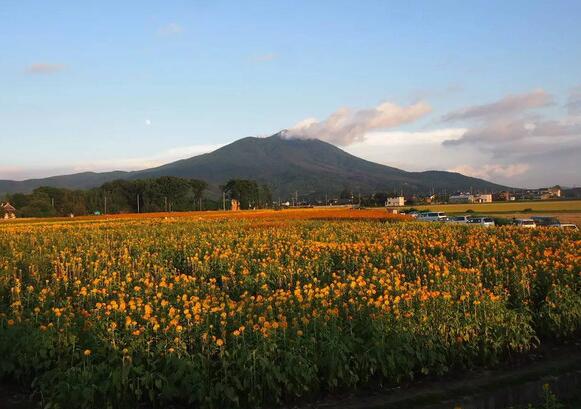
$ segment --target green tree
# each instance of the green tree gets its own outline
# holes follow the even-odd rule
[[[237,199],[240,203],[241,209],[257,208],[272,201],[272,196],[269,188],[264,185],[260,187],[259,186],[256,181],[241,179],[231,179],[223,186],[223,190],[230,199]],[[261,200],[261,194],[265,198]]]

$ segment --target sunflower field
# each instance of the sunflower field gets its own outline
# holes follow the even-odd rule
[[[297,220],[279,217],[275,219],[121,218],[98,221],[0,224],[0,379],[28,386],[46,408],[111,408],[148,407],[273,407],[342,390],[396,385],[424,375],[439,376],[460,369],[491,366],[530,352],[546,340],[566,340],[581,334],[581,233],[556,229],[487,228],[370,220]]]

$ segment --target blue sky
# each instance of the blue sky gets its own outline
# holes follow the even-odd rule
[[[84,170],[136,169],[204,152],[247,135],[265,136],[314,117],[320,122],[304,134],[328,140],[362,157],[411,170],[438,169],[457,170],[501,182],[531,186],[554,183],[581,184],[580,108],[581,94],[581,1],[484,1],[480,2],[446,1],[404,2],[370,1],[95,1],[0,1],[0,178],[18,179]],[[345,106],[352,112],[341,120],[355,122],[386,102],[403,110],[384,126],[363,125],[364,132],[353,138],[337,139],[324,120]],[[481,114],[445,122],[444,116],[476,107]],[[418,102],[428,107],[410,119],[397,120]]]

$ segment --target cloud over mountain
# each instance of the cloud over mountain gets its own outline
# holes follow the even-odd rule
[[[401,106],[388,102],[382,103],[376,107],[367,109],[353,110],[349,108],[341,108],[322,121],[312,118],[303,120],[287,131],[286,137],[311,139],[316,138],[338,145],[344,146],[365,140],[366,133],[372,131],[392,128],[404,124],[412,122],[431,112],[431,106],[422,101],[408,106]]]

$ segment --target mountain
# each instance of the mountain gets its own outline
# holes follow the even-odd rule
[[[86,189],[98,186],[108,181],[126,178],[129,172],[117,171],[98,173],[94,172],[85,172],[68,175],[64,175],[35,179],[30,179],[22,181],[0,180],[0,196],[6,193],[27,193],[40,186],[47,186],[63,188],[78,189]]]
[[[216,193],[219,185],[232,178],[253,179],[270,186],[275,197],[285,198],[297,192],[302,196],[328,194],[335,194],[347,188],[355,192],[393,191],[411,193],[469,190],[486,191],[506,189],[506,187],[480,179],[465,176],[458,173],[440,171],[410,172],[364,160],[348,153],[331,144],[315,139],[287,139],[282,132],[266,138],[247,137],[236,141],[212,152],[141,171],[127,172],[82,173],[21,181],[0,180],[0,193],[28,192],[39,186],[49,186],[75,188],[90,188],[115,179],[137,179],[172,176],[201,179],[207,181]]]

